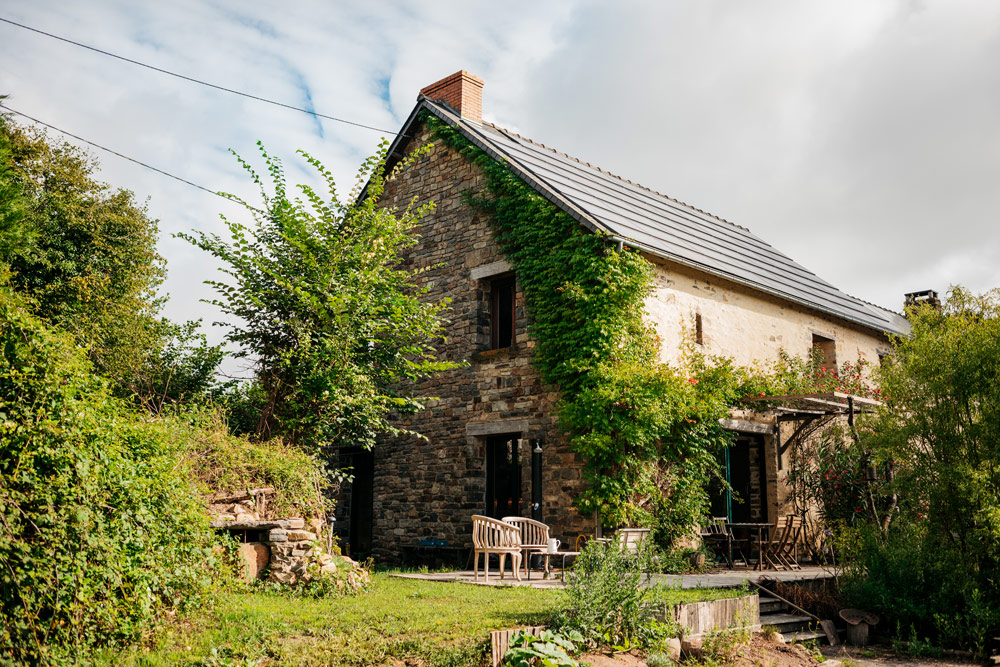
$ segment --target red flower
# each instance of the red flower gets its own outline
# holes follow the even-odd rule
[[[691,384],[694,385],[698,384],[698,380],[692,377],[690,377],[686,380]]]

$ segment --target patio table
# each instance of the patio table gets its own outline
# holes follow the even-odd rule
[[[548,578],[550,571],[550,558],[558,556],[562,558],[561,565],[561,580],[565,583],[566,559],[567,556],[577,556],[581,553],[577,551],[557,551],[553,552],[547,551],[539,553],[545,560],[544,568],[545,570],[544,577]]]
[[[758,549],[758,560],[754,567],[757,570],[763,570],[764,556],[764,532],[770,530],[774,524],[766,523],[744,522],[729,522],[725,525],[731,530],[734,528],[747,529],[751,532],[756,531],[757,535]],[[732,547],[730,543],[730,563],[732,563]]]

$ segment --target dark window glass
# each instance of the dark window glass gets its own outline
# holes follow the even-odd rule
[[[499,349],[511,347],[514,341],[515,319],[515,295],[516,289],[514,277],[491,280],[491,304],[490,308],[491,344],[491,349]]]
[[[520,470],[519,433],[488,437],[486,443],[486,515],[499,519],[505,516],[519,516],[521,503],[520,497],[521,485]]]

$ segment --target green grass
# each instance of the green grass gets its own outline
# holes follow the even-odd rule
[[[660,605],[674,605],[720,599],[735,598],[755,594],[746,587],[724,588],[693,588],[687,589],[666,585],[658,585],[651,589],[651,597],[654,602]]]
[[[521,625],[544,625],[563,604],[562,591],[430,582],[390,577],[375,573],[369,593],[338,599],[303,599],[280,593],[250,591],[223,592],[210,608],[177,620],[161,633],[153,646],[120,655],[100,655],[97,664],[154,666],[165,665],[372,665],[395,664],[456,666],[481,664],[488,653],[489,631]]]
[[[523,625],[543,625],[566,604],[564,591],[513,587],[495,587],[401,579],[377,572],[367,593],[340,599],[311,599],[255,590],[222,591],[209,608],[181,617],[167,626],[150,645],[118,654],[98,655],[97,664],[112,667],[201,665],[207,667],[274,665],[412,665],[457,667],[488,664],[489,631]],[[656,600],[668,604],[736,596],[741,590],[661,588],[656,593]]]

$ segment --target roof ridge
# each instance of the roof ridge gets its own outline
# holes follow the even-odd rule
[[[620,181],[626,182],[633,186],[698,212],[751,234],[753,233],[750,229],[673,197],[655,190],[649,187],[618,175],[605,169],[563,152],[491,122],[484,120],[482,124],[488,126],[566,158],[576,163],[584,165]]]
[[[906,317],[905,313],[900,312],[863,299],[852,294],[843,293],[860,302],[886,312],[902,317]]]

